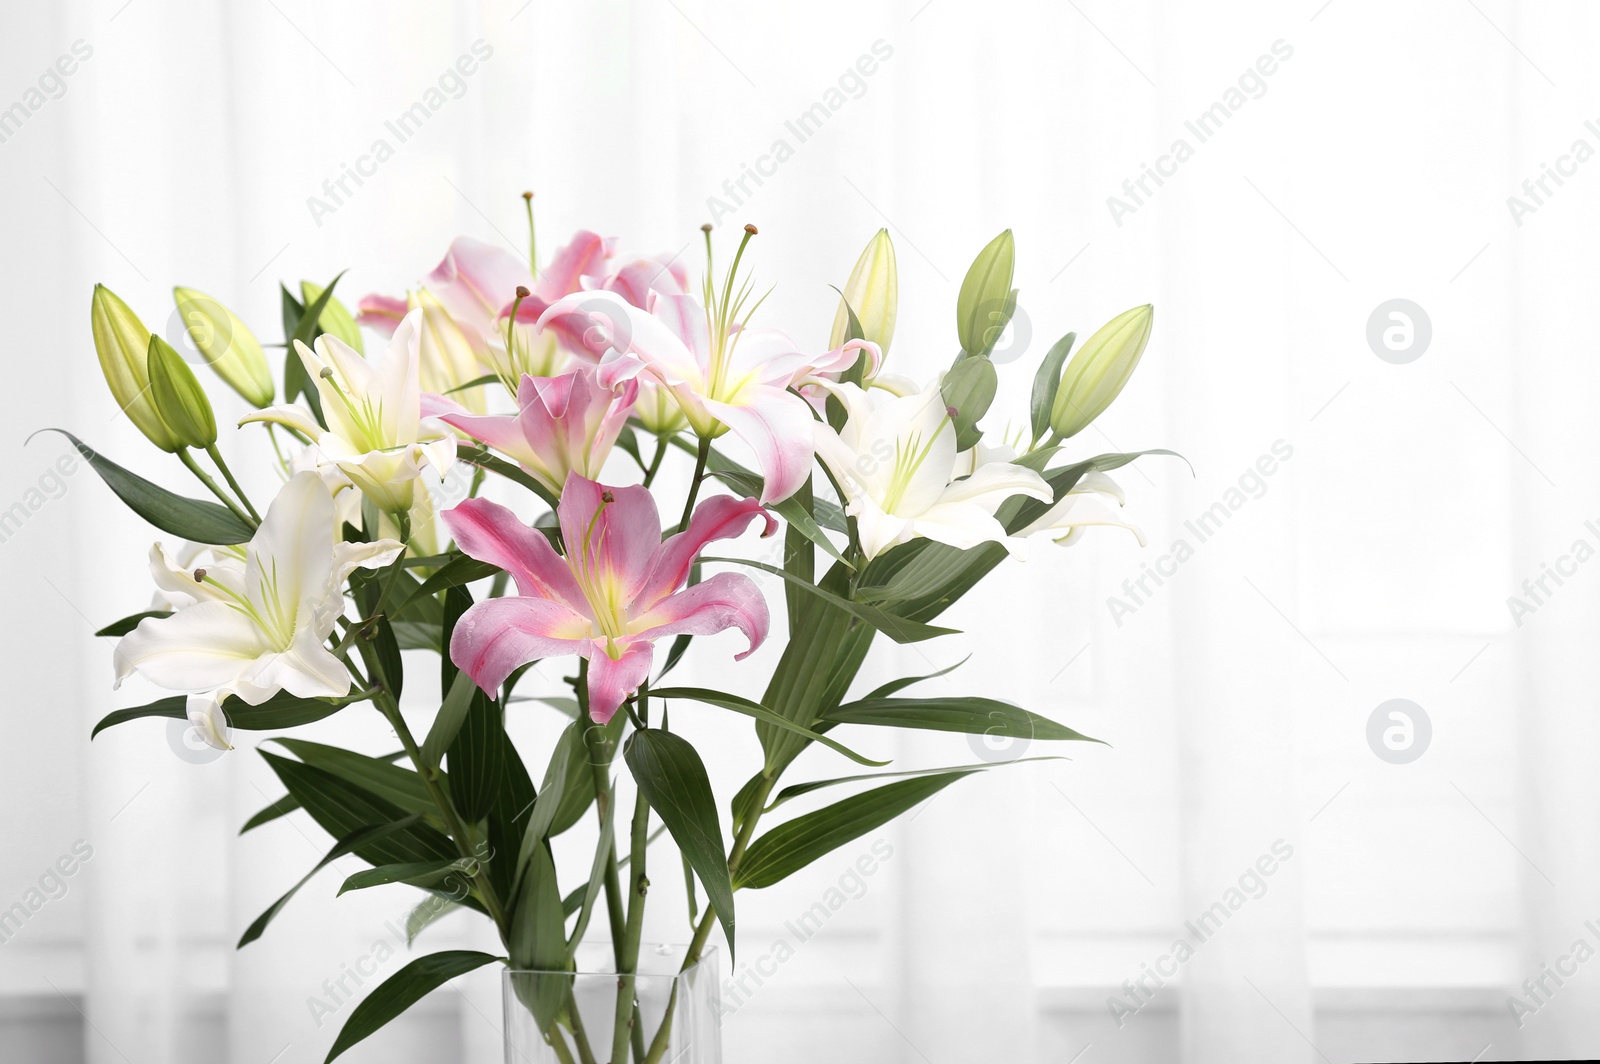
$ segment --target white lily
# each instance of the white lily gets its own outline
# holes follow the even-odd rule
[[[171,589],[192,599],[167,618],[147,618],[116,646],[117,685],[136,671],[162,688],[210,697],[218,703],[230,693],[255,706],[282,690],[300,697],[339,697],[348,693],[352,680],[343,663],[325,645],[344,609],[343,583],[356,568],[376,568],[393,561],[403,546],[395,540],[349,543],[337,542],[334,502],[322,480],[313,472],[298,473],[281,489],[244,552],[244,565],[196,569],[187,575],[190,586]],[[163,552],[154,553],[152,570],[163,589],[178,578]],[[216,720],[215,714],[191,698],[189,715],[204,736]]]
[[[987,461],[970,451],[957,454],[955,431],[937,379],[917,394],[885,399],[883,392],[868,392],[852,384],[832,385],[829,389],[844,406],[848,417],[838,433],[822,422],[814,426],[816,452],[834,474],[846,494],[846,513],[855,517],[861,546],[868,559],[919,536],[960,548],[996,541],[1016,553],[1022,541],[1009,535],[993,514],[1006,499],[1020,494],[1048,502],[1053,498],[1049,487],[1038,473],[1007,461]]]
[[[1077,542],[1089,527],[1103,526],[1124,528],[1135,536],[1141,547],[1146,545],[1146,538],[1139,527],[1123,519],[1101,501],[1100,497],[1111,498],[1119,507],[1125,504],[1125,496],[1121,488],[1111,477],[1097,470],[1090,470],[1052,508],[1021,530],[1019,536],[1026,537],[1039,533],[1050,533],[1054,542],[1065,546]]]
[[[419,355],[424,311],[414,309],[403,318],[384,353],[371,363],[339,339],[326,333],[317,339],[315,351],[296,341],[296,351],[318,391],[327,429],[318,424],[308,408],[295,405],[273,407],[243,418],[240,423],[267,421],[283,424],[305,434],[382,512],[399,513],[412,507],[416,477],[429,467],[442,479],[455,460],[456,438],[448,427],[435,419],[422,417],[419,378]]]

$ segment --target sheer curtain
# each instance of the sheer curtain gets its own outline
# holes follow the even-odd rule
[[[1171,447],[1116,474],[1149,545],[1111,529],[1011,565],[948,613],[962,638],[879,651],[862,687],[972,659],[929,690],[982,690],[1035,708],[1111,744],[995,751],[953,735],[869,737],[903,766],[1061,753],[961,782],[908,819],[741,903],[740,965],[725,988],[729,1060],[1284,1061],[1592,1055],[1600,1039],[1600,981],[1570,963],[1600,887],[1592,650],[1600,630],[1591,567],[1569,561],[1597,515],[1590,315],[1596,194],[1577,139],[1595,146],[1594,15],[1579,3],[1382,5],[1374,0],[1228,5],[836,0],[784,12],[724,0],[426,5],[110,0],[7,11],[0,47],[22,118],[0,116],[11,347],[4,359],[18,445],[0,471],[9,732],[0,760],[6,819],[0,907],[22,900],[31,915],[0,947],[0,1055],[17,1060],[319,1062],[357,997],[404,961],[404,887],[333,897],[342,869],[317,876],[254,945],[234,951],[240,930],[317,861],[330,841],[298,815],[238,837],[238,825],[281,792],[253,746],[210,760],[150,721],[84,739],[105,711],[155,697],[137,682],[111,693],[108,645],[92,630],[145,604],[148,534],[51,434],[19,443],[33,429],[60,424],[139,473],[178,483],[104,393],[86,325],[91,284],[103,281],[164,333],[171,284],[196,285],[232,306],[266,339],[278,335],[278,283],[348,274],[340,292],[396,291],[430,268],[457,232],[521,247],[520,191],[534,188],[545,248],[580,226],[619,235],[627,249],[694,255],[700,222],[758,223],[757,277],[777,288],[761,313],[813,346],[826,340],[838,284],[873,230],[891,229],[902,275],[895,369],[925,377],[949,362],[954,295],[970,257],[1001,228],[1016,231],[1021,304],[993,420],[1024,411],[1032,366],[1054,339],[1148,300],[1159,307],[1153,346],[1124,398],[1074,445],[1084,453]],[[485,973],[440,991],[350,1060],[498,1060],[498,985]],[[1381,760],[1367,738],[1373,710],[1398,697],[1423,707],[1432,743],[1409,765]],[[1413,363],[1385,362],[1368,340],[1369,317],[1393,298],[1424,308],[1432,341]],[[681,728],[726,761],[754,763],[748,728],[685,706]],[[375,714],[345,713],[316,726],[315,737],[381,754],[392,740]],[[452,916],[427,932],[432,949],[488,945],[482,929]],[[525,751],[547,749],[557,724],[532,713],[517,723]],[[433,90],[442,102],[402,139],[390,125]],[[818,931],[795,922],[833,889],[847,898]],[[684,912],[655,911],[647,938],[682,940]],[[822,101],[830,117],[802,140],[789,125]],[[709,680],[724,660],[707,647],[684,670]],[[837,768],[812,751],[797,774]],[[73,74],[39,80],[64,55]]]

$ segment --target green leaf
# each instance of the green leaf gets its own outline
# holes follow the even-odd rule
[[[496,373],[486,374],[450,389],[442,394],[450,395],[473,388],[495,383],[500,380]]]
[[[791,521],[785,529],[785,554],[783,568],[805,583],[816,585],[816,558],[811,539]],[[788,620],[791,632],[798,625],[803,603],[802,592],[793,584],[785,584],[785,597]],[[813,477],[809,476],[791,498],[798,504],[802,516],[810,518],[813,499]]]
[[[554,510],[559,500],[546,487],[520,467],[497,457],[482,449],[462,448],[457,451],[456,459],[498,474],[531,491]]]
[[[718,562],[745,565],[774,574],[824,602],[861,620],[899,643],[913,643],[943,635],[956,634],[954,629],[931,626],[886,612],[866,603],[851,601],[771,565],[748,559],[720,557],[702,557],[702,562]]]
[[[1104,472],[1123,467],[1144,456],[1163,455],[1183,458],[1176,452],[1165,449],[1151,449],[1139,452],[1103,454],[1075,464],[1044,472],[1043,476],[1052,489],[1054,500],[1058,502],[1091,470]],[[1052,504],[1025,497],[1013,497],[1002,506],[996,515],[1009,532],[1018,531],[1047,512]],[[1028,455],[1020,463],[1025,464],[1036,455]]]
[[[242,835],[253,829],[287,814],[301,807],[299,801],[292,796],[287,794],[265,807],[247,820],[238,833]]]
[[[417,587],[393,613],[398,616],[405,613],[422,599],[429,598],[440,591],[466,584],[501,572],[497,566],[471,558],[463,554],[456,557],[443,565]]]
[[[954,410],[953,420],[957,451],[965,450],[975,445],[983,435],[976,425],[987,411],[993,400],[997,387],[997,371],[988,357],[972,357],[959,362],[946,374],[941,385],[941,393],[947,407]]]
[[[500,781],[488,817],[487,830],[489,873],[496,890],[509,904],[514,897],[518,853],[538,796],[526,766],[502,724],[495,731],[493,756],[498,764]],[[503,716],[496,711],[497,720],[503,721]]]
[[[888,761],[876,761],[859,754],[830,738],[784,717],[758,703],[742,697],[704,688],[678,687],[651,690],[651,694],[659,699],[684,698],[701,702],[740,713],[810,740],[821,743],[860,764],[875,767],[887,765]]]
[[[1072,729],[1009,703],[982,697],[963,696],[922,698],[867,698],[844,704],[821,714],[823,720],[835,724],[857,724],[990,735],[1026,739],[1099,742]]]
[[[134,513],[161,531],[200,543],[216,545],[232,545],[249,541],[254,533],[254,529],[221,504],[177,495],[115,464],[65,430],[51,428],[39,432],[57,432],[66,437],[101,478]]]
[[[501,959],[485,953],[470,951],[444,951],[414,960],[381,984],[353,1010],[325,1060],[327,1064],[398,1016],[427,994],[454,978]]]
[[[478,689],[469,674],[457,670],[421,748],[424,764],[437,769],[442,764],[445,754],[450,748],[467,716]]]
[[[822,548],[835,559],[844,562],[845,558],[836,545],[825,535],[806,506],[793,495],[779,502],[767,504],[767,508],[775,512],[787,522],[788,527]],[[764,483],[763,478],[749,471],[711,468],[712,474],[737,491],[751,498],[759,498]]]
[[[470,823],[486,818],[494,804],[502,777],[497,735],[502,729],[499,707],[474,685],[467,714],[448,750],[448,764],[452,781],[452,800],[462,818]]]
[[[904,780],[852,796],[819,810],[783,823],[754,841],[743,856],[735,880],[738,886],[758,889],[772,885],[842,845],[886,823],[938,792],[949,784],[978,770],[972,769]]]
[[[581,887],[563,900],[563,912],[565,916],[577,911],[578,915],[573,932],[568,941],[568,955],[572,956],[583,940],[597,899],[601,893],[604,875],[614,844],[614,821],[617,803],[613,802],[604,807],[601,817],[597,841],[591,865],[591,872],[586,886]]]
[[[402,808],[331,772],[258,749],[285,787],[320,826],[335,838],[343,838],[364,828],[392,823],[406,818]],[[459,854],[445,835],[423,823],[419,822],[381,839],[364,843],[354,849],[356,855],[370,864],[377,865],[456,858]]]
[[[426,650],[438,653],[441,643],[441,626],[432,622],[409,620],[395,620],[391,626],[399,650]]]
[[[901,678],[885,683],[869,693],[865,698],[885,698],[917,683],[949,674],[971,659],[969,655],[954,664],[945,668],[925,675]]]
[[[735,925],[733,895],[716,803],[704,765],[692,745],[678,735],[658,729],[635,731],[626,743],[624,757],[649,805],[656,811],[700,879],[724,931],[732,957]]]
[[[473,604],[473,598],[469,590],[463,585],[456,585],[446,589],[442,611],[440,641],[437,646],[441,656],[440,692],[451,692],[459,671],[450,655],[450,645],[455,627],[461,617]],[[439,753],[449,744],[447,737]],[[436,760],[430,763],[437,764]]]
[[[548,833],[550,837],[558,836],[575,825],[596,801],[596,791],[589,752],[585,743],[579,741],[572,745],[561,799]],[[608,750],[613,750],[620,739],[627,720],[626,714],[617,714],[603,728],[603,742]]]
[[[118,620],[96,631],[94,635],[98,637],[118,637],[127,635],[135,629],[142,620],[153,617],[164,618],[171,616],[172,611],[166,610],[151,610],[133,614]]]
[[[340,895],[350,891],[398,883],[416,886],[429,887],[446,879],[454,873],[470,873],[477,863],[475,858],[459,858],[453,861],[443,859],[425,862],[410,862],[380,866],[355,873],[346,878],[338,891]]]
[[[770,812],[788,801],[817,790],[843,784],[897,778],[927,776],[954,773],[962,774],[1022,763],[1061,760],[1069,760],[1059,756],[1038,756],[996,762],[882,773],[862,774],[807,782],[786,787],[768,804],[764,812]]]
[[[415,824],[419,818],[412,816],[390,823],[359,829],[338,841],[316,865],[292,887],[251,923],[241,937],[236,948],[242,948],[262,935],[269,924],[298,891],[320,870],[337,859],[406,829]]]
[[[878,631],[821,598],[808,595],[800,624],[792,631],[760,702],[786,721],[811,727],[822,709],[837,705],[854,679]],[[808,738],[760,720],[756,730],[766,756],[765,768],[768,773],[778,773],[811,742]],[[837,592],[849,590],[849,574],[842,565],[834,565],[819,584],[823,589]]]
[[[346,307],[329,293],[324,301],[325,289],[309,280],[302,280],[300,286],[303,303],[315,306],[320,302],[324,303],[318,323],[320,330],[334,336],[353,348],[356,352],[364,355],[363,339],[358,325]]]
[[[509,955],[512,968],[519,971],[562,972],[567,968],[567,945],[562,897],[559,891],[554,864],[548,847],[541,841],[535,848],[527,881],[521,891],[513,916],[509,944]],[[512,983],[518,996],[533,1013],[541,1029],[547,1029],[559,1011],[571,984],[571,975],[517,977]]]
[[[281,745],[305,763],[328,772],[408,812],[437,816],[438,810],[424,781],[415,771],[393,763],[392,758],[376,758],[337,747],[295,738],[275,737],[267,741]]]
[[[1030,399],[1030,424],[1033,440],[1041,439],[1049,429],[1049,418],[1061,380],[1063,368],[1076,338],[1075,332],[1069,332],[1051,347],[1036,372]]]
[[[407,948],[411,947],[421,932],[444,916],[463,907],[458,903],[433,894],[420,901],[407,917],[405,925]]]
[[[321,720],[342,708],[347,702],[308,698],[301,698],[281,692],[258,706],[251,706],[236,697],[230,697],[221,704],[230,728],[247,731],[272,730],[295,727]],[[132,720],[147,717],[186,718],[186,695],[166,697],[145,705],[114,711],[102,719],[92,730],[91,739],[107,728]]]
[[[580,731],[584,724],[575,721],[563,731],[552,753],[531,814],[528,818],[518,855],[514,883],[519,883],[535,851],[541,848],[549,834],[564,797],[569,775],[576,771],[579,776],[587,775],[582,771],[586,766],[582,756],[587,752]],[[592,778],[579,781],[593,791]]]
[[[320,403],[320,395],[307,374],[293,342],[299,330],[299,326],[305,315],[305,306],[293,296],[286,287],[280,284],[281,302],[286,354],[284,365],[284,394],[286,403],[293,403],[297,397],[303,396],[318,422],[325,424]]]

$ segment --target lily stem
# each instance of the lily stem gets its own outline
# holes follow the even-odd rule
[[[645,902],[649,884],[645,867],[648,832],[649,804],[642,790],[637,793],[631,831],[630,879],[634,888],[630,897],[623,949],[623,963],[620,967],[614,1025],[611,1064],[627,1064],[630,1034],[638,1041],[637,1056],[644,1057],[643,1035],[634,1006],[636,977]]]
[[[392,693],[385,688],[375,696],[374,701],[400,739],[403,747],[422,779],[447,826],[461,856],[472,861],[472,874],[483,897],[484,903],[504,940],[509,941],[511,927],[507,913],[489,877],[487,865],[474,850],[466,829],[440,784],[436,770],[429,766],[402,715]],[[363,643],[361,650],[364,658],[376,655]],[[375,673],[380,671],[373,660],[367,660],[368,669]]]
[[[230,468],[224,460],[214,442],[206,448],[206,452],[223,475],[229,486],[252,517],[259,523],[260,516],[235,478]]]
[[[687,531],[701,484],[705,476],[711,445],[710,437],[700,436],[698,440],[696,465],[678,531]]]
[[[728,860],[730,878],[736,872],[753,836],[757,822],[777,781],[777,774],[764,777],[750,804],[745,819],[741,824]],[[662,1021],[642,1064],[659,1064],[668,1049],[679,984],[675,981]],[[685,971],[699,961],[703,949],[716,919],[715,906],[708,902],[679,971]]]
[[[186,448],[180,448],[176,453],[185,466],[236,516],[252,528],[259,527],[260,519],[245,510],[217,485],[215,481],[199,466]]]
[[[655,452],[649,465],[646,469],[643,484],[646,488],[650,487],[663,461],[667,446],[665,436],[658,436],[657,439]]]

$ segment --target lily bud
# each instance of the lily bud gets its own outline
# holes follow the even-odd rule
[[[633,412],[645,429],[658,436],[670,436],[687,427],[688,422],[676,399],[668,389],[653,383],[641,377]]]
[[[359,353],[365,354],[360,330],[355,320],[346,307],[335,297],[330,297],[319,317],[319,328],[343,341]],[[300,285],[304,306],[308,309],[323,295],[324,287],[303,279]]]
[[[96,284],[92,298],[91,321],[94,341],[101,368],[114,399],[129,418],[151,442],[164,451],[174,452],[182,446],[172,431],[162,420],[149,393],[150,384],[147,371],[148,351],[151,333],[125,303],[106,287]]]
[[[1012,291],[1015,251],[1013,236],[1009,228],[992,240],[975,258],[962,283],[957,304],[957,328],[962,351],[969,356],[987,355],[995,346],[1008,323],[1015,306]]]
[[[273,380],[260,344],[248,327],[225,306],[200,291],[191,288],[174,287],[174,296],[177,308],[192,342],[215,372],[232,388],[256,408],[271,406],[275,396]]]
[[[205,449],[212,446],[217,440],[216,423],[209,400],[193,373],[174,348],[158,335],[152,334],[149,342],[147,361],[150,391],[156,411],[182,447]]]
[[[862,338],[877,344],[883,356],[887,357],[896,322],[898,298],[898,280],[895,253],[887,229],[880,229],[860,255],[843,290],[843,298],[837,311],[828,346],[828,350],[838,350],[849,338],[849,316],[845,305],[854,310],[863,333]]]
[[[1065,369],[1051,409],[1050,426],[1061,437],[1070,438],[1094,421],[1117,397],[1134,371],[1147,345],[1153,322],[1153,305],[1147,304],[1124,312],[1102,327],[1072,356]]]

